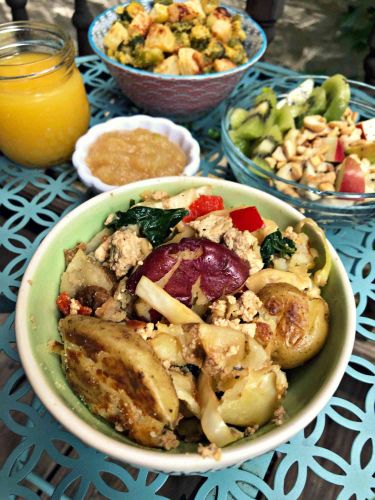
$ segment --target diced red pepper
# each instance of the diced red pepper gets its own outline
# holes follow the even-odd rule
[[[233,224],[236,228],[242,231],[247,230],[251,232],[256,231],[265,226],[264,222],[255,206],[247,207],[231,211],[230,214]]]
[[[70,311],[70,304],[71,300],[69,296],[66,292],[61,292],[63,293],[60,293],[56,300],[56,304],[60,312],[65,316],[69,315]]]
[[[223,198],[221,196],[207,195],[200,195],[198,199],[191,203],[191,204],[188,208],[190,214],[183,218],[183,222],[190,222],[196,219],[213,211],[225,209],[224,208]]]
[[[65,316],[66,316],[70,314],[71,306],[71,299],[67,293],[63,292],[57,297],[56,302],[57,306],[60,312]],[[82,305],[79,301],[75,301],[79,303],[79,310],[78,308],[77,314],[82,315],[86,315],[88,316],[92,314],[92,308]]]
[[[89,306],[80,305],[80,307],[77,312],[78,315],[85,315],[90,316],[92,313],[92,308],[88,307]]]

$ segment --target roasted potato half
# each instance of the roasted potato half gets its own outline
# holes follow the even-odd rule
[[[59,325],[64,344],[62,360],[68,382],[74,391],[89,407],[91,411],[114,424],[117,430],[128,432],[130,437],[139,443],[148,446],[171,448],[178,444],[173,433],[166,429],[173,429],[177,423],[179,407],[179,403],[173,382],[150,345],[132,328],[132,323],[113,323],[96,318],[77,315],[71,315],[61,320]]]
[[[317,354],[323,346],[328,333],[328,304],[321,298],[309,298],[306,294],[288,283],[270,283],[264,287],[257,293],[265,308],[261,311],[255,337],[269,352],[273,361],[285,369],[293,368],[303,364]]]
[[[115,277],[110,270],[102,266],[93,258],[87,255],[80,249],[79,249],[67,267],[61,278],[60,292],[65,292],[71,297],[75,297],[77,291],[83,287],[90,286],[94,286],[101,287],[109,293],[113,291],[116,281]]]

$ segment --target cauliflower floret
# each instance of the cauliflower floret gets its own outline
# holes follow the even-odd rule
[[[289,238],[295,243],[296,247],[296,251],[287,262],[288,267],[288,271],[295,272],[301,271],[306,272],[311,269],[315,267],[315,260],[318,255],[316,249],[310,247],[309,237],[304,233],[296,233],[291,226],[288,226],[283,233],[283,236]]]
[[[232,220],[229,216],[225,216],[220,212],[212,212],[204,216],[199,218],[193,221],[188,224],[197,232],[199,237],[203,237],[208,239],[214,242],[219,243],[225,233],[229,231],[233,226]]]
[[[224,233],[224,241],[228,248],[232,250],[241,258],[249,263],[250,267],[250,275],[254,274],[262,269],[264,264],[260,252],[260,247],[257,238],[247,230],[241,231],[233,227]]]
[[[113,270],[118,278],[125,276],[130,269],[144,260],[147,255],[152,251],[152,246],[148,240],[137,235],[137,226],[131,226],[118,230],[112,235],[109,256],[109,266],[111,270]]]
[[[134,18],[129,25],[128,29],[130,37],[133,38],[137,36],[145,37],[151,25],[151,20],[150,15],[146,12],[139,12]]]
[[[216,59],[213,64],[214,70],[217,72],[227,71],[236,67],[236,66],[233,62],[228,59]]]
[[[224,7],[219,7],[207,17],[207,26],[210,27],[213,34],[216,38],[225,43],[227,43],[232,37],[232,28],[231,17],[228,11]]]
[[[166,74],[175,75],[179,75],[180,71],[178,62],[178,58],[176,55],[172,55],[157,65],[154,69],[154,73]]]
[[[175,46],[176,42],[175,37],[171,30],[168,26],[161,24],[156,23],[151,26],[145,42],[145,48],[157,48],[165,52],[172,52],[175,50]]]
[[[178,50],[178,63],[180,74],[185,75],[193,75],[201,73],[201,69],[203,66],[202,55],[197,51],[189,47],[184,47]]]
[[[115,22],[111,27],[106,35],[103,40],[103,43],[106,48],[111,50],[116,51],[121,43],[127,44],[129,39],[129,34],[127,29],[119,22]]]

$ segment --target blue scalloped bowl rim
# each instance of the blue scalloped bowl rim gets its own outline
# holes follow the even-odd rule
[[[266,50],[267,46],[267,39],[264,31],[257,22],[252,19],[247,13],[226,5],[225,8],[231,13],[237,14],[241,15],[244,20],[258,32],[262,43],[255,53],[251,56],[247,62],[230,70],[202,75],[175,75],[159,74],[125,65],[106,55],[97,45],[94,39],[94,30],[98,23],[111,12],[121,6],[129,4],[131,2],[124,2],[124,3],[108,8],[94,18],[89,28],[88,37],[91,47],[98,56],[106,63],[140,76],[146,76],[164,80],[178,80],[182,81],[191,80],[201,80],[206,79],[221,78],[231,74],[244,71],[252,66],[262,57]],[[153,1],[140,1],[138,2],[147,7],[151,6]]]

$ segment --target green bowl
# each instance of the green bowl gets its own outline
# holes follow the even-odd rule
[[[17,345],[25,371],[36,393],[49,411],[70,431],[87,444],[113,457],[138,466],[168,473],[200,473],[237,464],[273,449],[290,438],[312,421],[327,403],[338,386],[347,365],[354,342],[355,332],[355,305],[350,284],[344,268],[336,252],[331,246],[333,266],[329,281],[323,292],[331,311],[329,336],[323,349],[315,358],[302,367],[288,372],[289,389],[284,404],[287,414],[287,420],[279,427],[269,424],[261,428],[256,434],[225,447],[220,462],[210,458],[202,458],[191,445],[183,445],[170,452],[143,447],[132,442],[103,421],[91,414],[69,387],[63,374],[58,356],[50,353],[47,346],[48,341],[59,338],[57,327],[58,315],[55,304],[59,288],[60,277],[64,269],[64,258],[63,251],[81,241],[87,241],[102,228],[104,220],[110,212],[126,208],[131,199],[137,199],[143,191],[153,189],[162,190],[175,194],[185,189],[202,185],[211,185],[214,193],[222,195],[227,206],[255,204],[264,217],[273,219],[283,228],[302,219],[302,215],[284,202],[268,194],[240,184],[216,179],[206,179],[198,177],[167,177],[137,182],[94,197],[68,214],[55,226],[44,240],[33,257],[25,274],[19,292],[16,311],[16,331]]]

